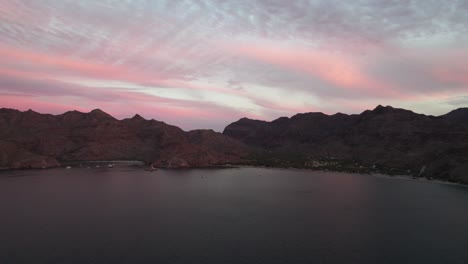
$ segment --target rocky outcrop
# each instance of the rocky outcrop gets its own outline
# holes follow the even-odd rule
[[[259,164],[305,167],[323,163],[356,168],[366,168],[378,170],[387,173],[393,172],[417,175],[423,166],[427,166],[424,176],[468,183],[468,130],[463,124],[465,110],[457,110],[447,115],[436,117],[417,114],[407,110],[394,108],[389,106],[379,106],[374,109],[365,111],[359,115],[347,115],[339,113],[331,116],[320,113],[311,113],[299,114],[289,118],[284,117],[270,122],[242,119],[226,127],[223,134],[242,141],[257,148],[254,161]]]
[[[1,148],[0,154],[2,158],[0,166],[6,168],[36,168],[58,166],[58,161],[124,160],[140,160],[163,167],[200,167],[231,163],[239,163],[247,152],[247,148],[241,143],[214,131],[194,131],[186,132],[177,127],[154,120],[146,120],[138,115],[128,119],[118,120],[98,109],[85,113],[72,111],[59,115],[40,114],[31,110],[23,112],[11,109],[0,109],[0,137],[5,147]]]

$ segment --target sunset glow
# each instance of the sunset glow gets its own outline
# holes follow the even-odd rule
[[[302,112],[321,111],[327,113],[359,113],[380,104],[408,108],[416,112],[438,115],[468,104],[468,1],[370,1],[268,1],[256,0],[220,1],[214,0],[162,1],[63,1],[59,0],[21,1],[0,0],[0,107],[4,107],[58,114],[71,110],[87,111],[99,108],[118,118],[130,117],[137,113],[148,119],[154,118],[186,129],[211,128],[220,131],[229,123],[242,117],[269,120]]]

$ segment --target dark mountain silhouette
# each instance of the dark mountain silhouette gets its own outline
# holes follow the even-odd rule
[[[146,120],[137,114],[131,119],[118,120],[98,109],[85,113],[71,111],[60,115],[40,114],[31,110],[23,112],[11,109],[0,109],[0,167],[9,168],[44,168],[58,166],[61,161],[120,160],[140,160],[161,167],[188,167],[209,166],[230,163],[239,163],[241,159],[247,152],[247,148],[241,143],[228,137],[210,130],[195,131],[185,132],[179,128],[154,120]]]
[[[378,105],[374,110],[367,110],[359,115],[347,115],[339,113],[334,115],[326,115],[322,113],[308,113],[296,115],[290,118],[283,117],[270,122],[252,120],[244,118],[227,126],[222,133],[256,148],[254,162],[260,165],[306,167],[339,170],[372,171],[396,174],[400,173],[439,178],[455,181],[468,182],[468,130],[464,122],[467,113],[466,109],[458,109],[446,115],[438,117],[417,114],[407,110]]]
[[[447,114],[443,116],[442,117],[453,122],[457,123],[466,127],[468,127],[468,108],[461,108],[454,110]]]
[[[43,168],[59,166],[61,162],[105,160],[140,160],[158,167],[198,167],[228,164],[243,164],[366,172],[379,172],[389,174],[405,174],[468,183],[468,145],[467,108],[462,108],[438,117],[417,114],[407,110],[390,107],[379,106],[372,110],[367,110],[358,115],[311,113],[298,114],[290,118],[282,117],[270,122],[243,118],[227,126],[222,134],[209,130],[195,130],[186,132],[179,128],[157,120],[147,120],[138,115],[127,119],[119,120],[98,109],[86,113],[70,111],[60,115],[41,114],[30,110],[23,112],[11,109],[0,109],[0,168]]]

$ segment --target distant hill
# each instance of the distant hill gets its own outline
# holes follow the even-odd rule
[[[241,143],[228,137],[210,130],[206,130],[185,132],[179,128],[154,120],[146,120],[138,115],[128,119],[118,120],[98,109],[86,113],[72,111],[59,115],[41,114],[31,110],[23,112],[11,109],[0,109],[0,167],[7,168],[44,168],[57,166],[64,161],[125,160],[141,160],[159,167],[200,167],[231,163],[239,163],[241,159],[247,152],[247,148]]]
[[[339,170],[349,170],[361,172],[380,172],[394,174],[407,174],[439,178],[455,181],[468,182],[468,148],[467,109],[458,109],[446,115],[436,117],[413,113],[408,110],[379,105],[374,110],[367,110],[358,115],[311,113],[298,114],[290,118],[285,117],[269,122],[248,119],[244,118],[227,126],[222,133],[256,148],[255,163],[259,165],[305,167]]]

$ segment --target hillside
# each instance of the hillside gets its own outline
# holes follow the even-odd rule
[[[40,114],[31,110],[23,112],[11,109],[0,109],[0,167],[7,168],[44,168],[57,166],[64,161],[126,160],[140,160],[159,167],[200,167],[231,163],[239,163],[247,151],[245,146],[237,141],[211,130],[195,131],[186,132],[176,126],[172,126],[156,120],[146,120],[138,115],[128,119],[118,120],[98,109],[85,113],[72,111],[59,115]]]
[[[388,106],[379,106],[372,110],[367,110],[358,115],[311,113],[299,114],[289,118],[285,117],[269,122],[248,119],[244,118],[227,126],[223,134],[239,140],[256,148],[253,163],[257,165],[304,167],[324,169],[366,172],[380,172],[392,174],[407,174],[445,179],[458,182],[459,181],[468,182],[468,130],[462,121],[466,118],[466,109],[460,109],[440,117],[428,116]]]

